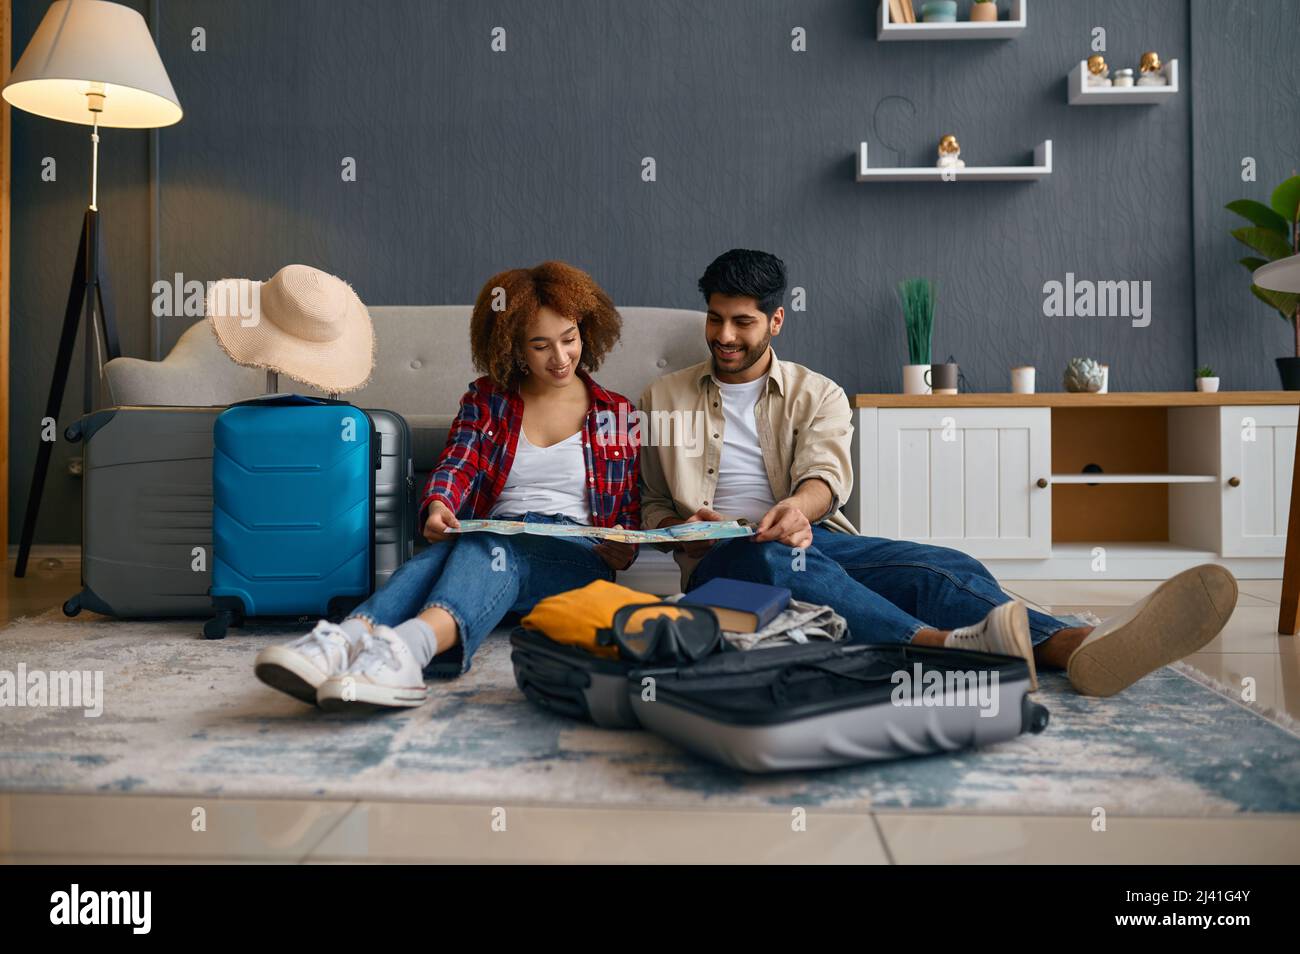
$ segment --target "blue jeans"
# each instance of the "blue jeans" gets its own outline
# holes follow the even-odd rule
[[[511,536],[488,533],[471,533],[431,545],[396,570],[385,585],[352,612],[349,618],[362,618],[374,625],[395,626],[434,606],[444,609],[456,621],[459,637],[458,644],[430,660],[421,660],[429,676],[456,676],[469,671],[472,657],[488,634],[511,612],[525,613],[545,597],[586,585],[600,579],[613,581],[615,572],[593,551],[594,541],[588,538],[551,538],[522,534]],[[506,518],[549,523],[578,523],[567,516],[530,513]]]
[[[812,546],[803,551],[801,569],[797,551],[777,542],[757,543],[741,538],[715,545],[693,572],[689,582],[691,589],[715,577],[728,577],[786,587],[798,600],[829,605],[847,620],[852,642],[909,642],[921,628],[947,630],[977,623],[993,608],[1014,598],[1004,593],[988,570],[977,559],[953,549],[895,540],[838,533],[814,525]],[[1028,612],[1032,642],[1037,645],[1069,624],[1032,609]]]

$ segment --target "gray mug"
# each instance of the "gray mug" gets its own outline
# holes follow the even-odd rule
[[[941,364],[932,364],[924,375],[926,383],[934,393],[957,393],[958,385],[958,365],[954,363],[943,363]]]

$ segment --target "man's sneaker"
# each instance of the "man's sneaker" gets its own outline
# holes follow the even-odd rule
[[[353,644],[347,633],[337,625],[321,619],[311,633],[287,644],[268,647],[259,652],[255,661],[255,675],[264,683],[309,704],[315,705],[318,688],[328,677],[345,672],[353,654]]]
[[[1152,593],[1099,624],[1084,640],[1068,659],[1067,672],[1073,687],[1083,695],[1109,696],[1121,691],[1144,676],[1203,648],[1220,632],[1232,614],[1238,597],[1238,585],[1230,572],[1215,564],[1204,564],[1179,573],[1156,588]]]
[[[334,712],[357,709],[417,707],[427,701],[428,691],[423,678],[422,667],[417,663],[405,641],[390,627],[377,626],[372,633],[363,636],[361,649],[345,672],[334,675],[320,685],[316,693],[317,704],[324,710]]]
[[[1027,609],[1021,601],[1013,600],[995,607],[979,624],[952,630],[943,645],[948,648],[979,651],[1024,658],[1029,668],[1031,691],[1038,688],[1032,642],[1030,636]]]

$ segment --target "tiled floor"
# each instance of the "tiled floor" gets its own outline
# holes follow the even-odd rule
[[[983,816],[919,812],[821,813],[631,810],[599,808],[353,801],[0,794],[0,863],[194,862],[301,863],[457,861],[556,862],[915,863],[919,862],[1154,863],[1300,863],[1300,821],[1294,816],[1255,816],[1240,819],[1108,818],[1105,831],[1095,831],[1092,816]],[[1235,687],[1253,676],[1257,701],[1300,718],[1300,658],[1296,638],[1276,635],[1280,582],[1243,580],[1237,611],[1222,635],[1188,661],[1209,676]],[[1150,583],[1006,581],[1006,590],[1053,612],[1089,610],[1102,617],[1150,590]],[[0,592],[0,623],[56,606],[77,588],[76,555],[62,552],[58,566],[34,558],[26,580],[14,581],[10,565]]]

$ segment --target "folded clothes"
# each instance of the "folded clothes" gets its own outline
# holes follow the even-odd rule
[[[807,643],[814,640],[837,641],[844,639],[847,634],[847,621],[828,606],[803,602],[792,599],[785,610],[759,631],[744,633],[723,631],[723,639],[736,649],[747,650]]]

